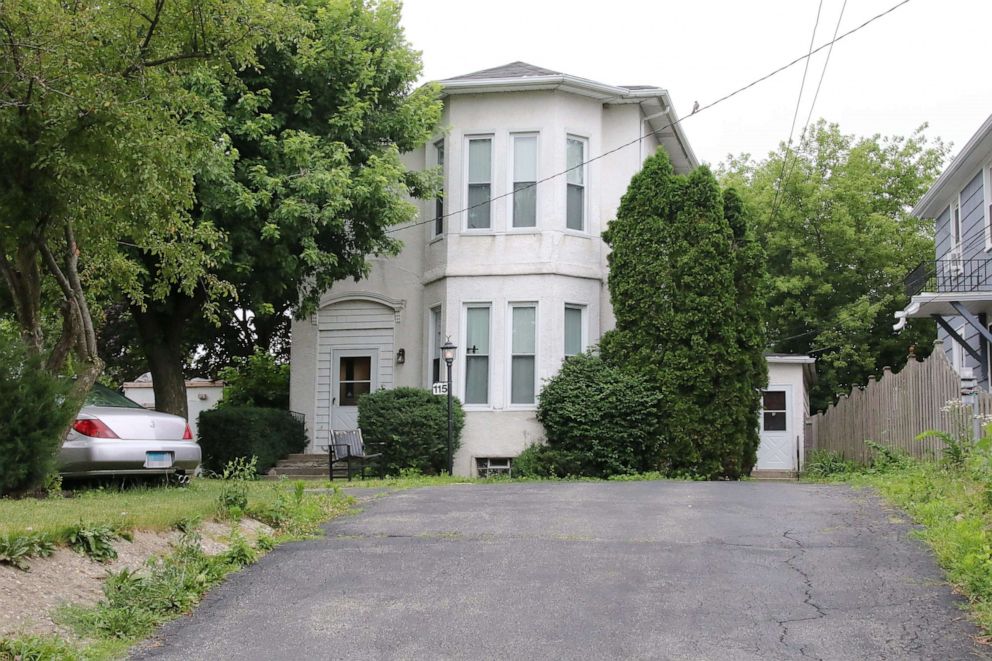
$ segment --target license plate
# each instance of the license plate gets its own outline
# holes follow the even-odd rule
[[[170,468],[173,464],[173,460],[172,453],[168,452],[146,452],[146,457],[145,468]]]

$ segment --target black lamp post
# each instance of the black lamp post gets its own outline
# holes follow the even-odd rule
[[[447,395],[448,405],[447,412],[448,422],[447,449],[448,471],[449,475],[453,475],[452,439],[453,435],[452,400],[453,395],[452,390],[452,365],[456,355],[457,347],[448,339],[441,348],[442,357],[445,361],[447,366]]]

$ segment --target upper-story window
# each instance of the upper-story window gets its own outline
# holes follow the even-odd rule
[[[435,201],[435,209],[434,236],[441,236],[444,232],[444,140],[442,139],[434,143],[436,159],[436,164],[441,173],[442,181],[442,186],[438,196]]]
[[[536,227],[537,191],[537,136],[533,134],[517,134],[512,136],[513,164],[512,177],[513,181],[512,228],[525,228]]]
[[[468,138],[468,214],[467,229],[489,229],[491,225],[490,201],[492,194],[492,138],[488,137]]]
[[[568,135],[566,149],[567,188],[566,211],[566,228],[571,230],[582,231],[586,230],[585,205],[585,163],[586,141],[581,138]]]
[[[986,250],[992,250],[992,163],[989,163],[984,169],[983,193],[984,199],[985,242]]]
[[[961,218],[960,203],[959,199],[955,199],[952,203],[950,209],[950,217],[951,225],[950,227],[952,248],[960,247],[961,243],[961,231],[962,233]]]

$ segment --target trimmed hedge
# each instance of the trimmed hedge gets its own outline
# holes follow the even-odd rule
[[[600,357],[587,353],[569,357],[555,376],[548,380],[539,396],[537,417],[544,427],[547,439],[547,449],[534,449],[522,462],[517,458],[514,471],[531,470],[542,476],[580,476],[603,477],[659,470],[659,431],[657,413],[660,396],[646,379],[607,364]],[[534,468],[527,468],[527,462],[531,462]]]
[[[30,354],[20,339],[0,330],[0,430],[0,495],[24,492],[39,486],[56,468],[56,456],[61,445],[62,437],[79,408],[79,402],[70,397],[72,382],[68,379],[61,379],[47,372],[40,356]]]
[[[384,474],[398,475],[403,470],[413,469],[425,474],[437,474],[447,470],[447,397],[434,395],[427,389],[402,387],[388,390],[380,390],[362,397],[358,405],[359,415],[358,422],[366,445],[379,442],[383,445],[369,447],[369,452],[381,452]],[[464,415],[459,400],[453,401],[453,425],[452,454],[456,452],[460,444],[460,436],[464,421]]]
[[[228,462],[234,459],[256,457],[258,473],[263,474],[279,460],[289,454],[302,452],[306,444],[305,424],[287,411],[269,408],[242,406],[227,407],[203,411],[198,418],[198,440],[203,453],[203,468],[220,473]]]

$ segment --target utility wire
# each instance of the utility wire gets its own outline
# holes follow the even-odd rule
[[[491,202],[511,196],[515,193],[564,176],[569,172],[641,142],[645,139],[682,123],[686,117],[682,117],[657,129],[566,169],[533,182],[525,187],[493,197],[488,200],[437,216],[386,230],[386,233],[392,233],[445,219],[491,203]],[[901,1],[844,33],[743,86],[699,108],[687,117],[695,116],[742,93],[803,61],[808,59],[817,53],[852,35],[910,2],[912,0],[901,0]]]
[[[772,208],[771,217],[774,222],[778,206],[779,196],[783,187],[793,139],[794,131],[800,108],[814,45],[823,5],[823,0],[820,0],[808,49],[809,54],[806,58],[801,82],[783,158],[781,171],[776,183],[776,188]],[[805,126],[801,138],[805,133]]]

